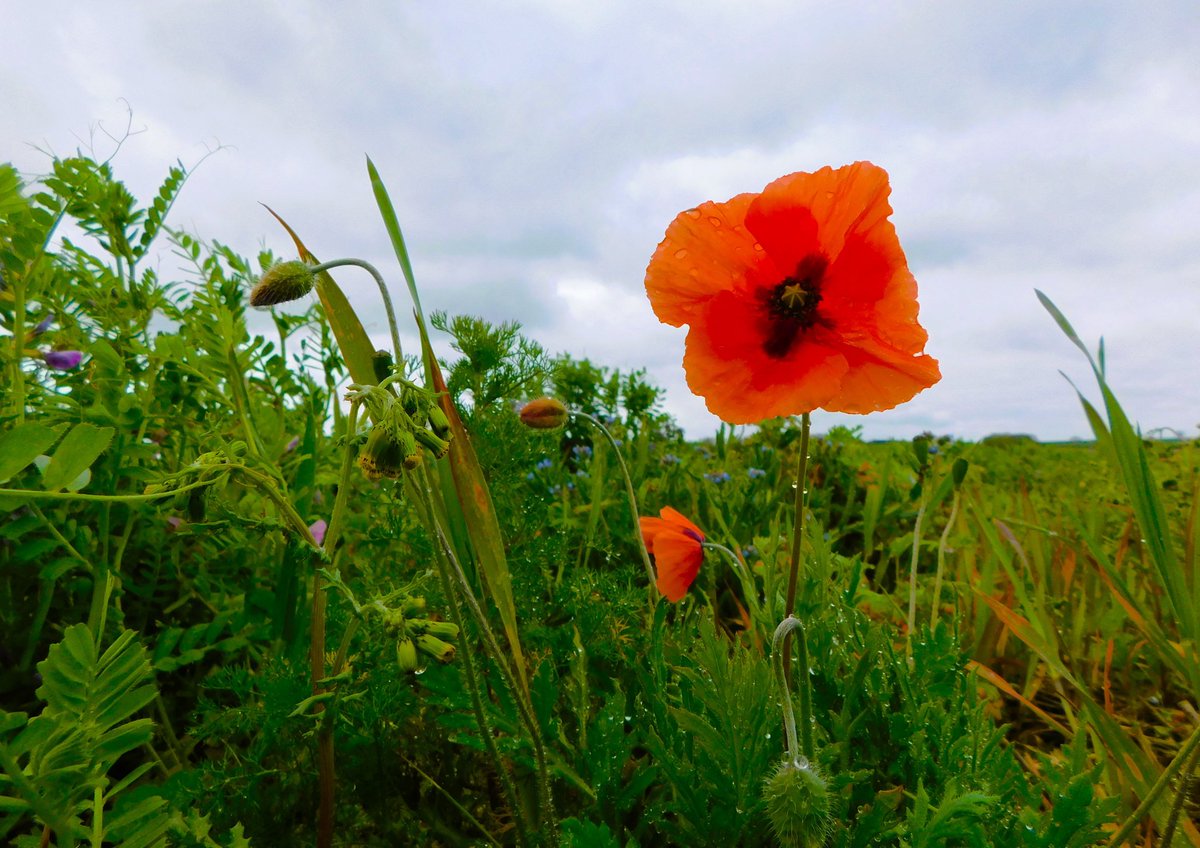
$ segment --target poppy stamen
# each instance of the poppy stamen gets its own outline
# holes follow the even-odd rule
[[[828,263],[826,258],[818,254],[811,254],[799,262],[796,272],[767,291],[766,308],[769,315],[767,333],[762,346],[765,353],[772,358],[779,359],[786,357],[797,337],[818,322],[817,308],[821,301],[821,282]]]

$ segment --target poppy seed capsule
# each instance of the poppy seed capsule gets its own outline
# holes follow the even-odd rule
[[[526,403],[520,410],[519,417],[525,425],[533,429],[547,430],[560,428],[565,425],[569,416],[569,412],[563,403],[555,399],[543,397]]]
[[[815,767],[802,757],[795,759],[786,759],[766,782],[763,793],[768,816],[780,844],[786,848],[818,848],[823,845],[829,830],[830,802],[828,786]]]
[[[265,307],[300,299],[314,289],[316,278],[308,264],[301,261],[289,261],[276,264],[265,272],[251,291],[250,304],[256,307]]]

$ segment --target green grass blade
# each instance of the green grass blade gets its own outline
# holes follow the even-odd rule
[[[378,172],[371,159],[367,156],[367,166],[372,187],[379,209],[410,292],[416,311],[419,325],[427,332],[425,319],[407,249],[389,194]]]

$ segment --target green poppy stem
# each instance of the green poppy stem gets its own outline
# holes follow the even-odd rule
[[[383,300],[391,334],[394,350],[394,361],[398,365],[403,362],[397,323],[389,291],[381,274],[373,265],[363,260],[352,258],[346,258],[324,262],[311,267],[312,273],[316,274],[336,267],[349,266],[357,266],[369,272],[375,281]]]
[[[788,586],[784,613],[785,619],[794,613],[802,552],[805,521],[807,486],[807,470],[810,435],[810,415],[806,411],[801,418],[801,438],[796,477],[793,483],[795,494],[795,511],[789,568]],[[786,677],[790,672],[790,642],[784,642],[782,670]]]

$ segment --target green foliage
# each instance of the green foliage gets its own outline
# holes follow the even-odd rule
[[[11,833],[32,812],[54,831],[60,845],[84,838],[97,845],[106,840],[123,847],[155,844],[168,827],[163,798],[122,793],[152,767],[148,762],[123,775],[109,775],[123,755],[151,741],[153,730],[149,718],[133,718],[157,695],[148,655],[132,631],[124,630],[107,649],[100,651],[86,625],[77,624],[67,628],[61,641],[51,647],[47,659],[37,665],[43,681],[36,694],[47,703],[41,713],[25,723],[23,714],[3,713],[0,724],[19,733],[0,743],[0,762],[6,774],[0,784],[0,803],[6,814],[0,821],[0,835]]]
[[[519,324],[510,321],[494,326],[480,318],[464,315],[449,317],[443,312],[435,312],[429,317],[432,327],[452,335],[452,347],[462,356],[449,365],[447,383],[452,397],[458,402],[469,392],[473,415],[478,415],[501,400],[541,395],[548,372],[549,364],[540,345],[522,336]]]

